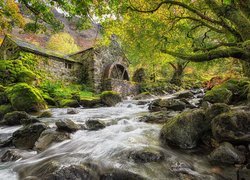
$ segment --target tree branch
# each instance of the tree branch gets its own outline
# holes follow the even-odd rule
[[[158,6],[153,9],[149,10],[141,10],[135,7],[130,3],[131,5],[132,6],[128,8],[131,9],[131,10],[143,13],[152,13],[156,11],[161,8],[164,4],[168,4],[175,5],[182,7],[185,9],[186,9],[192,12],[197,15],[203,19],[204,19],[210,22],[221,25],[221,22],[213,19],[205,15],[196,9],[192,7],[187,5],[187,4],[181,2],[170,0],[166,0],[164,1],[163,1],[157,5]]]
[[[216,49],[222,47],[226,46],[229,47],[236,46],[239,44],[235,43],[220,43],[212,47],[206,48],[196,48],[195,47],[194,52],[201,51],[208,51]]]
[[[185,60],[196,62],[202,62],[209,61],[220,58],[226,58],[231,57],[243,60],[249,62],[250,62],[250,52],[249,54],[246,50],[245,52],[244,49],[236,47],[228,47],[230,48],[222,49],[218,49],[212,50],[206,53],[192,54],[186,54],[178,53],[167,50],[163,50],[162,52]]]
[[[168,63],[174,68],[172,69],[175,69],[176,71],[177,67],[171,62]]]

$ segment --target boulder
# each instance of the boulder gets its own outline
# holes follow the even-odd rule
[[[84,165],[70,165],[72,166],[64,167],[63,167],[54,172],[47,175],[42,179],[46,180],[99,180],[99,177],[97,173],[88,167]]]
[[[108,170],[107,170],[101,174],[100,180],[144,180],[146,179],[141,176],[137,174],[127,171],[119,169],[110,169]]]
[[[39,151],[43,151],[49,147],[52,143],[61,142],[65,140],[70,139],[70,134],[66,132],[61,132],[57,131],[54,129],[48,129],[44,131],[43,131],[40,136],[38,140],[36,141],[35,145],[35,149]]]
[[[232,111],[230,112],[224,113],[218,116],[213,119],[211,124],[212,126],[212,131],[214,138],[220,142],[226,141],[234,143],[249,143],[250,141],[250,112],[240,111]]]
[[[57,130],[60,131],[65,131],[71,133],[76,131],[80,129],[81,127],[73,121],[69,119],[62,119],[64,120],[59,120],[55,123],[57,127]]]
[[[36,123],[40,123],[42,121],[40,121],[36,118],[32,117],[28,119],[22,119],[21,122],[22,125],[27,125]]]
[[[25,113],[27,112],[21,111],[13,111],[15,112],[11,112],[6,114],[5,115],[2,122],[0,123],[2,124],[10,126],[19,125],[21,125],[21,121],[24,119],[28,119],[30,118],[29,114]]]
[[[143,149],[145,150],[134,151],[130,152],[128,157],[129,159],[133,159],[134,162],[139,163],[157,162],[163,161],[165,157],[163,152],[159,150],[151,149]]]
[[[1,158],[1,162],[4,162],[15,161],[22,158],[22,157],[19,151],[14,149],[8,149],[3,155]]]
[[[80,102],[79,102],[81,106],[86,107],[84,108],[88,108],[99,107],[101,105],[101,101],[100,98],[95,98],[91,99],[81,98]]]
[[[139,94],[134,97],[133,96],[133,100],[141,100],[150,99],[154,97],[155,96],[151,95],[149,92],[144,92],[140,94]]]
[[[122,100],[121,96],[117,93],[112,91],[104,91],[103,93],[102,91],[101,97],[100,95],[101,101],[102,103],[110,107],[113,106],[114,106],[120,102],[122,101]]]
[[[25,83],[19,83],[11,87],[7,88],[7,90],[5,91],[11,103],[12,107],[16,110],[20,111],[33,112],[37,112],[39,111],[47,108],[46,102],[44,100],[38,89],[32,87]]]
[[[41,123],[36,123],[34,124],[33,124],[25,126],[18,130],[13,133],[12,140],[13,145],[17,148],[24,149],[31,149],[34,147],[35,143],[38,139],[40,135],[47,127],[45,124]]]
[[[105,128],[105,125],[102,121],[98,120],[87,120],[85,123],[87,129],[90,130],[97,130]]]
[[[165,123],[161,130],[160,137],[161,141],[165,144],[172,144],[184,149],[188,149],[195,148],[198,144],[198,142],[204,133],[209,130],[210,126],[209,125],[210,122],[205,120],[205,112],[202,110],[191,110],[181,114],[178,116],[171,119]]]
[[[177,96],[175,97],[179,99],[184,98],[192,98],[194,96],[192,92],[189,90],[184,90],[186,91],[181,91],[173,94],[173,96]]]
[[[231,91],[226,88],[214,88],[211,90],[206,92],[206,93],[203,99],[205,101],[207,101],[211,103],[223,103],[227,104],[229,103],[231,99],[233,94],[232,93]]]
[[[80,106],[79,102],[77,100],[73,99],[64,99],[59,101],[60,107],[71,107],[76,108]]]
[[[37,117],[40,118],[48,118],[52,117],[52,112],[50,111],[44,111]]]
[[[67,114],[78,114],[80,112],[76,109],[70,108],[72,109],[67,109]]]
[[[210,121],[217,116],[223,113],[229,112],[231,109],[227,104],[221,103],[216,103],[210,106],[210,107],[206,109],[205,116],[206,114],[206,119],[210,120]]]
[[[141,122],[152,123],[164,123],[170,119],[171,118],[177,115],[179,113],[175,111],[160,111],[158,112],[152,112],[142,116],[142,117],[139,118],[140,123]]]
[[[209,155],[209,157],[210,161],[214,164],[230,165],[237,164],[241,164],[245,162],[245,158],[244,154],[234,148],[233,145],[227,142],[224,142]]]
[[[5,114],[6,114],[13,111],[12,105],[10,104],[6,104],[4,105],[0,105],[0,120],[2,120]]]
[[[181,111],[185,109],[186,107],[186,103],[185,103],[178,99],[159,99],[155,100],[151,103],[149,105],[149,110],[154,112],[157,111],[168,110]]]

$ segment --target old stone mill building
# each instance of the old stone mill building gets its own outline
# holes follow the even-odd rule
[[[97,92],[100,92],[106,90],[112,90],[120,93],[124,95],[136,94],[138,90],[137,86],[132,82],[130,82],[130,78],[128,70],[129,62],[124,53],[117,42],[113,40],[112,41],[109,46],[98,47],[96,48],[92,47],[88,49],[80,51],[76,53],[67,55],[63,55],[60,53],[41,48],[34,45],[26,42],[14,37],[7,35],[4,39],[2,44],[0,48],[0,60],[15,60],[21,57],[21,52],[26,52],[34,54],[40,57],[39,62],[37,68],[46,72],[51,79],[73,82],[81,82],[87,85]]]

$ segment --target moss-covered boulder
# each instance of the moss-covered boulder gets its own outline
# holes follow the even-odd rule
[[[233,145],[227,142],[224,142],[209,155],[209,160],[210,160],[212,164],[227,165],[241,164],[244,163],[245,159],[245,158],[244,154],[234,148]]]
[[[59,101],[59,106],[62,107],[74,107],[75,108],[80,106],[79,102],[77,100],[73,99],[64,99]]]
[[[224,113],[214,118],[211,123],[212,127],[212,131],[214,138],[220,142],[226,141],[234,143],[249,143],[250,141],[250,112],[240,111],[229,111],[231,112]]]
[[[24,149],[31,149],[34,147],[35,143],[38,139],[40,135],[47,127],[45,124],[41,123],[36,123],[34,124],[33,124],[25,126],[18,130],[13,133],[12,140],[13,145],[17,148]]]
[[[0,92],[4,92],[6,90],[6,86],[5,88],[4,86],[0,84]]]
[[[229,103],[231,99],[233,94],[232,93],[231,91],[226,88],[214,88],[211,90],[206,92],[205,96],[204,96],[203,100],[206,101],[213,103],[224,103],[228,104]]]
[[[4,115],[12,111],[13,111],[12,105],[10,104],[6,104],[4,105],[0,105],[0,120],[3,119]]]
[[[27,112],[21,111],[16,111],[8,113],[4,116],[3,121],[1,121],[1,125],[2,124],[10,126],[21,125],[22,123],[20,122],[24,119],[28,119],[30,118],[29,114],[25,113]]]
[[[179,147],[185,149],[189,149],[194,148],[197,146],[198,142],[204,133],[210,128],[209,124],[210,122],[205,120],[205,112],[202,110],[193,110],[191,111],[185,112],[176,117],[171,119],[165,123],[161,130],[160,137],[161,141],[165,144],[171,144]]]
[[[81,98],[79,103],[80,103],[81,106],[88,108],[98,107],[101,106],[101,99],[99,98]]]
[[[101,101],[102,103],[110,107],[113,106],[114,106],[118,103],[122,101],[122,99],[120,95],[116,92],[110,91],[104,91],[103,93],[102,91],[101,97],[100,95]]]
[[[56,101],[51,97],[47,94],[45,93],[43,93],[42,96],[44,100],[45,100],[48,105],[52,106],[56,106]]]
[[[215,88],[225,88],[231,91],[233,95],[231,100],[233,103],[236,102],[242,101],[247,99],[247,95],[249,90],[248,89],[249,84],[250,84],[249,80],[241,79],[231,79],[227,81],[226,81],[220,85]]]
[[[186,103],[181,100],[177,99],[159,99],[155,100],[151,103],[149,105],[149,110],[153,112],[160,111],[170,110],[177,111],[183,111],[186,107]]]
[[[47,111],[43,111],[38,117],[39,118],[48,118],[52,117],[52,112],[49,110],[45,110]]]
[[[14,109],[20,111],[32,112],[36,112],[47,108],[46,102],[44,100],[38,89],[32,87],[25,83],[19,83],[11,87],[7,88],[7,90],[5,91]]]
[[[206,115],[206,119],[208,119],[210,121],[216,117],[217,116],[223,113],[229,112],[231,110],[230,106],[226,105],[228,104],[220,103],[216,103],[212,105],[210,106],[212,107],[207,108],[205,113]]]

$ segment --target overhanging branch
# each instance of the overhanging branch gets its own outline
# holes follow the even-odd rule
[[[163,50],[162,52],[185,60],[196,62],[202,62],[209,61],[220,58],[226,58],[231,57],[250,62],[250,53],[248,53],[241,48],[235,47],[229,47],[225,49],[217,49],[209,51],[210,52],[195,54],[184,54],[171,51],[167,50]]]

